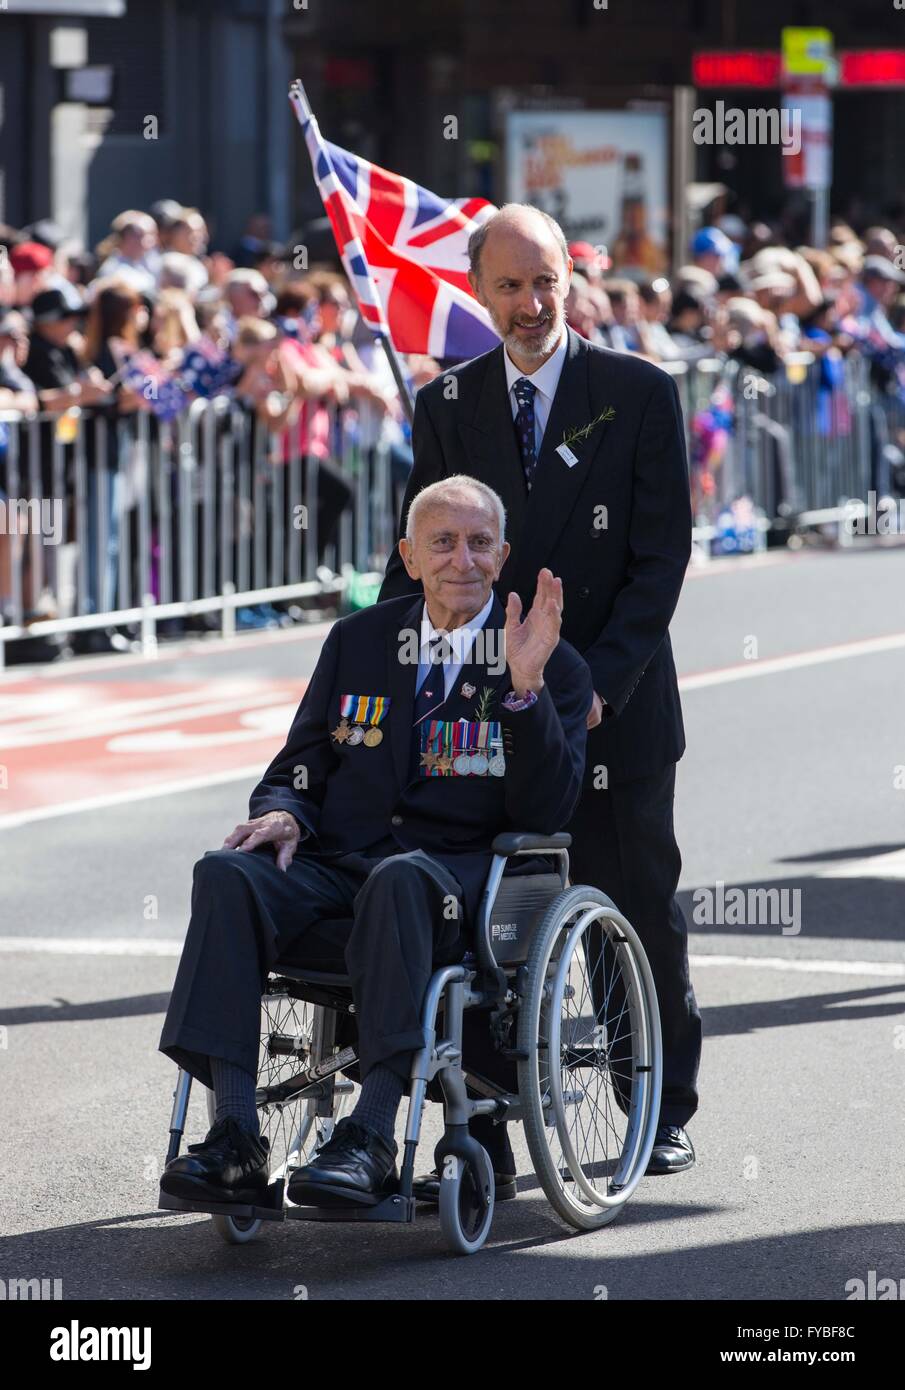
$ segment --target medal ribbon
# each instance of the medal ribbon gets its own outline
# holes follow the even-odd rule
[[[357,724],[377,725],[382,721],[389,708],[391,701],[390,697],[379,695],[369,696],[365,695],[341,694],[340,711],[341,715]]]

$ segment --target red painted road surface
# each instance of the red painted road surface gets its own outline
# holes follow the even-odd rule
[[[226,773],[232,768],[260,767],[261,772],[282,745],[306,685],[305,679],[284,680],[237,676],[201,682],[147,681],[50,681],[32,678],[0,684],[0,817],[101,796],[146,789],[154,785]]]

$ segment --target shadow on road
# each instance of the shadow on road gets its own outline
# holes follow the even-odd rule
[[[0,1260],[4,1269],[32,1278],[61,1278],[64,1299],[79,1299],[434,1300],[757,1299],[846,1300],[849,1280],[900,1276],[905,1223],[877,1223],[697,1244],[691,1239],[693,1222],[714,1212],[713,1206],[648,1198],[649,1183],[614,1224],[592,1235],[577,1237],[560,1226],[541,1197],[507,1204],[495,1214],[492,1242],[476,1256],[461,1258],[444,1251],[436,1215],[420,1216],[412,1227],[358,1227],[288,1222],[272,1228],[248,1246],[230,1247],[221,1242],[206,1217],[165,1217],[155,1211],[1,1239]],[[643,1226],[666,1247],[634,1253]]]

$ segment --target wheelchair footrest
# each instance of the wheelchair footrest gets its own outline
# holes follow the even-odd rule
[[[287,1206],[285,1210],[286,1217],[291,1220],[307,1220],[353,1222],[367,1221],[378,1222],[411,1223],[415,1218],[416,1200],[392,1193],[376,1204],[369,1206],[350,1203],[343,1207]]]
[[[266,1193],[266,1200],[255,1204],[228,1202],[219,1203],[205,1199],[188,1199],[161,1192],[159,1196],[158,1208],[171,1211],[203,1213],[230,1216],[243,1220],[284,1221],[286,1213],[284,1202],[284,1179],[280,1178],[269,1186]]]

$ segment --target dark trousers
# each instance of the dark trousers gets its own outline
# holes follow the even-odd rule
[[[194,865],[191,918],[158,1048],[207,1087],[212,1087],[209,1056],[223,1057],[257,1077],[262,993],[268,972],[284,954],[317,970],[348,970],[355,1003],[362,1079],[380,1061],[408,1080],[413,1052],[422,1046],[421,1007],[434,966],[461,960],[468,947],[461,886],[450,870],[421,850],[398,854],[393,841],[387,857],[374,857],[374,851],[329,858],[300,846],[286,872],[277,868],[274,850],[267,846],[249,852],[226,849],[206,852]]]
[[[571,825],[570,875],[572,882],[589,884],[605,892],[638,933],[650,963],[658,998],[662,1035],[664,1073],[660,1115],[662,1124],[685,1125],[698,1107],[697,1078],[702,1038],[701,1019],[689,977],[686,921],[675,896],[682,864],[672,824],[676,764],[672,764],[655,775],[611,785],[607,790],[585,787]],[[619,981],[613,982],[612,963],[605,958],[595,975],[609,994],[607,1018],[618,1018],[621,1009]],[[619,1054],[618,1040],[612,1057],[615,1063]]]

